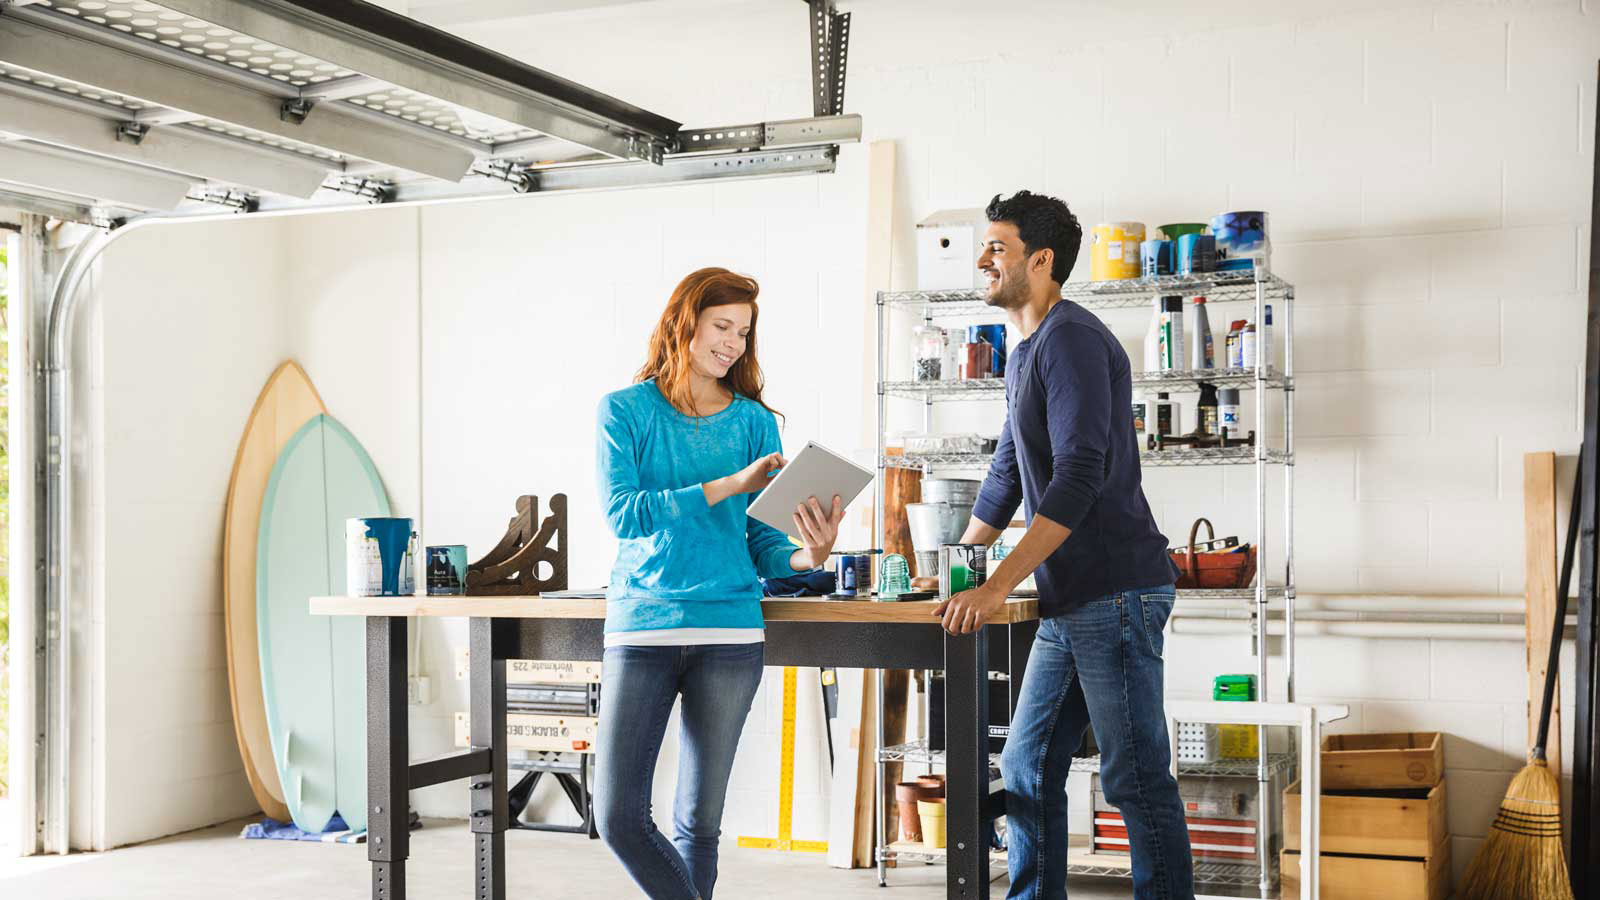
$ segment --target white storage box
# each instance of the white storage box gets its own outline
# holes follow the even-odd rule
[[[987,283],[977,268],[978,245],[987,226],[986,216],[981,209],[940,210],[917,224],[917,289],[922,290],[968,290],[985,288]]]

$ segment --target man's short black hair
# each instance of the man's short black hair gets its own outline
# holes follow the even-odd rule
[[[990,222],[1007,222],[1016,226],[1025,249],[1029,256],[1041,249],[1050,248],[1054,255],[1051,276],[1058,283],[1066,283],[1073,268],[1082,243],[1083,231],[1078,220],[1065,203],[1057,198],[1022,190],[1005,199],[997,193],[988,205],[985,212]]]

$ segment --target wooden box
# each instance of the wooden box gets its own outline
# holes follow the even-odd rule
[[[1447,841],[1439,845],[1438,852],[1424,859],[1403,859],[1321,854],[1320,900],[1444,900],[1449,895],[1451,872],[1449,845]],[[1285,849],[1281,855],[1281,900],[1293,900],[1300,897],[1299,853]]]
[[[1321,829],[1321,850],[1325,853],[1346,853],[1390,857],[1430,857],[1447,838],[1445,785],[1442,781],[1430,788],[1368,793],[1323,793],[1320,805]],[[1300,783],[1298,779],[1283,792],[1285,849],[1301,849],[1301,804]]]
[[[1440,781],[1444,772],[1442,734],[1435,732],[1330,735],[1324,738],[1322,753],[1322,790],[1375,790],[1431,787]]]

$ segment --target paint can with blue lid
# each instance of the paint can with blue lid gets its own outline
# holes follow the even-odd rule
[[[373,517],[346,519],[346,591],[349,596],[409,596],[415,593],[415,564],[416,536],[411,518]]]
[[[426,593],[431,596],[456,596],[465,594],[465,576],[467,568],[467,547],[463,545],[438,545],[426,547]]]
[[[1164,239],[1152,239],[1141,242],[1141,270],[1143,278],[1151,278],[1173,274],[1173,241]]]
[[[872,555],[882,551],[872,550],[861,551],[835,551],[832,555],[835,561],[836,587],[830,598],[843,599],[870,598],[872,590]]]

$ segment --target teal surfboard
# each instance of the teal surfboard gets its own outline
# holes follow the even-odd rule
[[[390,515],[388,498],[373,463],[356,439],[338,422],[323,413],[308,421],[285,445],[271,472],[261,510],[257,559],[258,634],[263,691],[274,760],[294,824],[307,832],[322,833],[336,810],[352,830],[366,828],[365,651],[363,620],[357,617],[313,616],[308,612],[309,597],[342,594],[345,581],[345,519]]]

